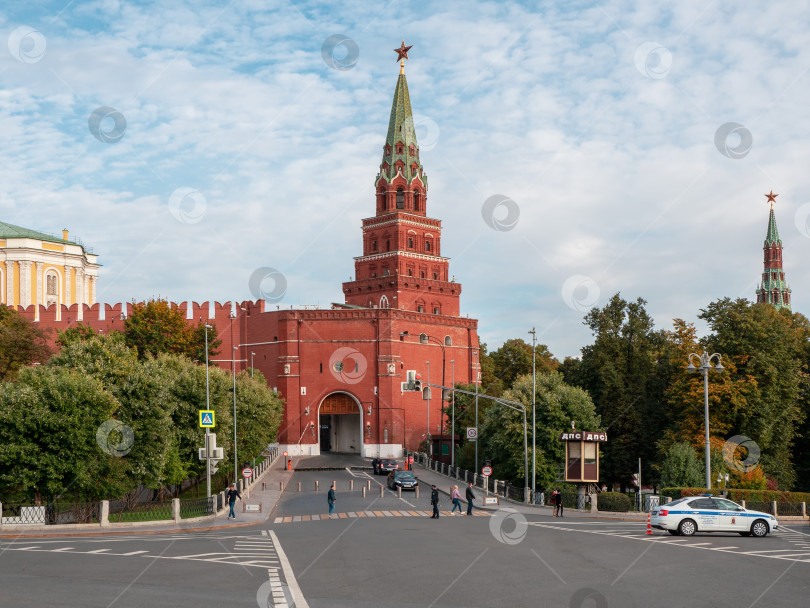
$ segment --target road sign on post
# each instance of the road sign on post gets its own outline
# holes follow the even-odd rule
[[[211,410],[199,410],[199,424],[200,428],[215,428],[215,411]]]
[[[242,470],[242,474],[245,479],[250,479],[253,475],[253,471],[250,467],[246,467]]]
[[[468,427],[467,430],[467,439],[470,441],[476,441],[477,437],[477,428],[473,427]]]
[[[490,476],[492,474],[492,470],[491,466],[484,466],[482,469],[482,475],[486,477]]]

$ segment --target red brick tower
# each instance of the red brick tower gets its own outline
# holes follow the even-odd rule
[[[771,192],[765,195],[771,205],[766,239],[763,247],[764,255],[764,266],[761,283],[756,291],[757,303],[769,303],[778,309],[783,307],[791,311],[791,290],[786,283],[782,257],[782,243],[777,229],[773,207],[777,194]]]
[[[368,308],[393,308],[439,315],[458,316],[460,311],[459,300],[461,285],[449,279],[449,259],[441,256],[441,221],[427,216],[427,179],[420,161],[403,60],[394,95],[380,169],[375,179],[376,199],[376,216],[362,220],[363,240],[363,255],[355,258],[355,280],[343,284],[346,304]]]

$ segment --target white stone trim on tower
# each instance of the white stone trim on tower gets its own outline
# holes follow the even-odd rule
[[[40,321],[39,309],[40,311],[40,305],[44,303],[43,288],[43,266],[42,262],[35,262],[36,282],[36,290],[34,316],[34,321]]]

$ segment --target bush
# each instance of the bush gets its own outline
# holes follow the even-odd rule
[[[773,501],[793,503],[810,502],[810,493],[804,492],[795,492],[760,490],[731,488],[727,490],[727,496],[731,501],[739,502],[743,500],[750,501],[758,501],[769,502]],[[660,494],[671,498],[675,500],[682,497],[697,496],[708,492],[703,488],[685,488],[670,487],[661,489]],[[717,495],[719,492],[713,492]]]
[[[617,492],[603,492],[597,495],[597,506],[599,511],[628,512],[632,506],[632,502],[630,498],[624,494]]]

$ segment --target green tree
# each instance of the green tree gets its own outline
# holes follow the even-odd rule
[[[98,334],[91,326],[81,323],[77,323],[77,324],[63,331],[58,331],[56,342],[60,348],[64,348],[73,343],[94,339]]]
[[[805,316],[782,309],[778,310],[769,304],[752,304],[746,300],[724,298],[710,304],[699,316],[708,322],[712,332],[705,341],[710,353],[715,351],[723,354],[723,362],[733,363],[733,371],[725,372],[735,381],[751,377],[757,388],[749,391],[743,407],[731,408],[727,434],[748,436],[756,442],[761,451],[761,463],[768,477],[775,479],[781,488],[790,489],[796,481],[796,475],[791,458],[796,434],[805,417],[802,397],[806,393],[808,380],[804,366],[810,335],[810,324]]]
[[[121,459],[100,449],[97,437],[98,430],[105,421],[112,420],[119,408],[119,403],[103,386],[100,381],[76,371],[43,366],[21,370],[17,382],[0,384],[0,496],[4,500],[32,500],[37,504],[48,502],[59,496],[68,496],[77,501],[116,497],[128,487],[126,467]]]
[[[192,325],[186,320],[184,312],[176,305],[161,299],[157,299],[142,303],[132,303],[132,311],[125,321],[124,330],[125,340],[128,345],[136,348],[140,359],[144,359],[148,355],[156,356],[162,353],[183,355],[194,361],[201,362],[205,361],[205,323],[201,320]],[[216,328],[208,332],[209,358],[217,354],[216,350],[222,342],[216,339]]]
[[[653,323],[646,311],[644,300],[626,301],[616,293],[602,309],[594,308],[586,316],[584,321],[594,334],[594,343],[582,349],[581,363],[565,365],[565,369],[572,382],[589,391],[609,435],[609,441],[603,445],[604,456],[600,473],[604,481],[611,485],[618,483],[624,488],[629,482],[631,474],[637,470],[638,458],[642,459],[642,478],[655,482],[659,473],[653,466],[659,458],[654,441],[648,439],[662,435],[666,418],[661,416],[663,409],[663,392],[668,383],[669,369],[667,352],[669,347],[666,334],[654,330]]]
[[[52,353],[51,349],[48,345],[48,331],[40,328],[29,321],[18,312],[6,306],[0,306],[0,381],[12,380],[21,368],[35,362],[44,363]]]
[[[489,355],[492,361],[494,377],[501,381],[505,389],[510,388],[519,376],[532,373],[532,345],[520,338],[508,340],[498,349]],[[535,344],[535,366],[537,371],[555,371],[560,364],[551,354],[546,346],[542,344]]]
[[[661,466],[661,483],[663,487],[701,487],[705,484],[704,473],[705,467],[698,458],[694,448],[687,442],[678,442],[672,444],[666,452],[666,456]]]
[[[559,433],[569,428],[573,420],[579,429],[601,431],[601,423],[590,397],[584,390],[566,384],[559,372],[545,371],[537,374],[535,395],[536,443],[535,462],[538,488],[543,489],[556,481],[564,461],[564,444],[559,441]],[[479,436],[482,457],[491,459],[499,478],[511,479],[516,485],[524,484],[524,448],[523,413],[494,403],[486,412]],[[504,398],[525,405],[527,409],[527,442],[529,449],[529,476],[531,476],[531,441],[532,375],[518,377],[511,390],[505,391]]]

